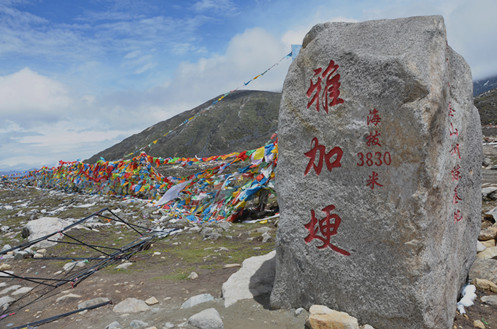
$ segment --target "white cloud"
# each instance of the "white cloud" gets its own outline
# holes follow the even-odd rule
[[[237,11],[235,4],[230,0],[200,0],[193,5],[193,9],[198,12],[204,12],[209,11],[218,12],[222,12],[225,14],[235,14]]]
[[[66,109],[73,103],[65,86],[54,80],[41,75],[27,68],[25,68],[8,76],[0,77],[0,113],[2,117],[7,118],[22,116],[36,117],[41,120],[43,116],[56,114],[61,110]]]

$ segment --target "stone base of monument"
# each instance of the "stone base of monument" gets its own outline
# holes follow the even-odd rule
[[[429,16],[353,23],[326,23],[315,26],[305,37],[301,51],[290,67],[284,86],[279,119],[279,156],[277,186],[281,215],[277,235],[276,276],[271,298],[271,307],[282,308],[308,307],[318,304],[344,312],[376,328],[449,329],[452,325],[459,293],[466,282],[469,269],[475,258],[481,215],[481,187],[482,139],[479,115],[473,104],[471,72],[464,59],[448,46],[443,17]]]

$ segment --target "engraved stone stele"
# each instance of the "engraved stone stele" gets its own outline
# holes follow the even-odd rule
[[[277,186],[281,215],[277,237],[276,276],[271,298],[272,307],[297,308],[320,304],[345,312],[378,329],[405,328],[451,328],[456,311],[457,299],[476,254],[476,242],[480,226],[482,141],[479,115],[473,104],[471,72],[464,59],[448,46],[443,17],[430,16],[350,23],[327,23],[314,26],[306,36],[300,53],[291,65],[284,84],[279,121],[279,156]]]

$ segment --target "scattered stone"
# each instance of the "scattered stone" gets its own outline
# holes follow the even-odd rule
[[[4,312],[14,300],[15,302],[15,299],[9,296],[3,296],[5,297],[0,297],[0,308],[4,308],[3,309]]]
[[[470,270],[469,275],[469,281],[472,281],[476,279],[483,279],[488,280],[492,282],[497,283],[497,260],[493,259],[483,259],[477,258],[473,264]]]
[[[295,316],[297,316],[303,313],[304,309],[305,308],[297,308],[294,313]]]
[[[164,325],[164,329],[171,329],[175,327],[175,326],[174,324],[170,322],[166,322]]]
[[[486,201],[493,200],[497,200],[497,187],[485,187],[487,188],[482,188],[482,199]]]
[[[485,250],[477,254],[477,257],[481,259],[497,259],[497,246],[495,247],[485,248]]]
[[[11,270],[12,268],[13,267],[9,264],[3,263],[4,264],[0,264],[0,270],[2,271]]]
[[[223,229],[224,231],[228,231],[232,225],[232,223],[227,221],[218,221],[217,224],[217,226]]]
[[[35,253],[33,256],[34,259],[39,259],[44,257],[44,255],[40,253]]]
[[[27,293],[33,289],[32,287],[22,287],[18,289],[11,294],[12,295],[14,296],[26,294]]]
[[[134,320],[130,322],[130,324],[131,328],[136,329],[143,328],[149,325],[145,322],[140,320]]]
[[[7,270],[3,272],[0,272],[0,277],[7,277],[12,276],[9,274],[14,274],[14,271],[10,270]]]
[[[38,249],[36,252],[40,254],[45,255],[46,253],[46,249],[42,248],[43,249]]]
[[[482,242],[478,241],[477,241],[477,253],[484,251],[487,248]]]
[[[121,324],[117,321],[113,321],[113,322],[106,326],[105,329],[120,329],[122,328]]]
[[[239,300],[245,299],[249,299],[266,294],[271,292],[273,285],[275,273],[275,257],[276,251],[273,251],[265,255],[251,257],[243,261],[241,269],[234,273],[230,277],[222,286],[222,292],[225,307],[228,307]]]
[[[87,263],[84,261],[77,261],[73,262],[67,263],[63,266],[63,270],[66,272],[70,271],[76,267],[84,267]]]
[[[125,270],[127,269],[132,265],[134,264],[130,262],[126,262],[121,264],[115,267],[117,268],[115,269],[119,270],[123,269]]]
[[[196,272],[191,272],[188,276],[187,278],[191,280],[197,279],[199,276]]]
[[[15,252],[14,257],[15,260],[20,260],[28,258],[30,258],[31,255],[26,251],[24,250],[19,251]]]
[[[486,328],[482,321],[480,320],[474,320],[473,325],[474,328],[483,329],[485,329]]]
[[[5,244],[2,248],[1,251],[3,252],[12,248],[9,244]]]
[[[145,300],[145,303],[150,306],[154,305],[159,303],[159,302],[156,298],[152,296],[152,297],[149,298]]]
[[[103,297],[100,297],[96,298],[82,302],[78,304],[78,309],[82,309],[94,306],[102,303],[109,302],[110,300],[109,298]]]
[[[41,217],[41,218],[30,221],[25,226],[22,231],[23,237],[27,237],[30,242],[50,234],[61,231],[65,227],[68,225],[68,222],[56,217]],[[45,248],[53,246],[57,243],[44,240],[33,245],[40,248]],[[51,240],[57,240],[60,238],[60,234],[56,234],[51,237]]]
[[[265,242],[271,241],[272,237],[268,232],[266,232],[262,234],[262,243],[267,243]]]
[[[61,296],[56,299],[56,303],[58,303],[64,301],[68,299],[77,299],[81,298],[81,296],[76,294],[69,293],[69,294],[62,296]]]
[[[7,294],[20,288],[21,288],[21,285],[14,285],[9,287],[8,287],[4,289],[1,292],[0,290],[0,295],[2,295]]]
[[[484,241],[477,241],[479,242],[484,246],[488,248],[488,247],[492,247],[496,246],[496,240],[492,239]]]
[[[134,298],[128,298],[118,303],[115,307],[114,305],[113,311],[117,313],[135,313],[147,311],[151,308],[142,300],[141,300]]]
[[[496,284],[493,282],[488,280],[476,278],[476,279],[473,280],[473,283],[478,289],[483,290],[489,290],[495,293],[497,293],[497,284]]]
[[[200,329],[225,329],[221,318],[217,310],[213,308],[209,308],[196,314],[192,316],[188,319],[188,323],[193,326]]]
[[[497,224],[495,224],[491,226],[486,228],[486,229],[480,231],[480,233],[478,237],[478,240],[483,241],[494,239],[496,239],[497,237]]]
[[[227,264],[223,265],[224,270],[225,269],[239,267],[242,265],[238,263],[234,263],[232,264]]]
[[[367,324],[365,325],[360,327],[360,329],[374,329],[371,325]]]
[[[182,304],[180,308],[182,309],[189,308],[193,307],[199,304],[207,302],[214,300],[214,297],[210,294],[201,294],[199,295],[193,296],[191,297]]]
[[[493,306],[497,306],[497,295],[488,295],[490,296],[485,296],[481,297],[481,301],[485,303]]]
[[[350,329],[359,329],[359,325],[357,319],[344,312],[335,311],[325,306],[321,305],[313,305],[309,310],[309,318],[306,324],[310,329],[331,329],[335,328]]]

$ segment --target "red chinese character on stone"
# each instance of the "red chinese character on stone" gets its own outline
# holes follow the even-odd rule
[[[341,222],[341,218],[336,214],[330,213],[335,209],[335,205],[329,205],[321,210],[327,215],[324,218],[319,220],[316,218],[314,210],[311,210],[311,221],[303,226],[308,229],[309,233],[304,240],[307,244],[308,243],[315,239],[319,240],[324,243],[316,248],[323,249],[328,247],[337,252],[348,257],[350,253],[334,245],[330,242],[331,237],[337,234],[338,228]],[[333,218],[333,222],[329,221]],[[320,233],[322,235],[317,235]]]
[[[461,178],[460,165],[456,165],[451,171],[452,179],[452,181],[457,181]]]
[[[368,126],[372,125],[376,126],[381,122],[381,118],[378,114],[377,108],[372,110],[370,110],[369,114],[367,117],[367,124]]]
[[[340,162],[343,155],[343,151],[340,147],[336,146],[331,149],[327,154],[326,149],[324,145],[320,145],[317,138],[315,136],[311,142],[311,150],[304,153],[310,160],[305,170],[304,175],[307,175],[311,168],[313,168],[318,176],[322,170],[323,160],[324,159],[327,169],[331,172],[333,168],[342,167]],[[319,153],[318,163],[319,164],[315,165],[316,153]],[[335,160],[331,163],[331,159],[335,154],[336,156]]]
[[[459,185],[455,187],[454,191],[453,200],[453,204],[457,204],[458,202],[462,200],[458,195],[458,189]]]
[[[449,115],[450,117],[454,117],[454,113],[456,112],[453,108],[451,103],[449,101],[448,111],[449,109]]]
[[[450,127],[449,132],[450,132],[450,136],[458,136],[458,129],[457,129],[453,127],[453,123],[450,123]]]
[[[380,132],[376,131],[375,130],[374,135],[372,131],[370,131],[368,136],[366,136],[367,141],[366,144],[369,147],[377,145],[377,146],[381,146],[380,142],[379,141]]]
[[[454,215],[453,213],[454,219],[454,223],[461,221],[463,218],[463,216],[461,210],[457,209],[458,210],[454,211]]]
[[[451,152],[451,155],[455,155],[457,154],[459,158],[460,159],[461,159],[459,147],[459,144],[455,144],[452,148],[450,152]]]
[[[310,86],[308,89],[306,94],[308,98],[312,97],[307,106],[308,109],[314,102],[318,113],[320,110],[320,103],[322,99],[324,111],[328,114],[328,109],[333,106],[343,103],[343,99],[339,98],[340,92],[339,88],[341,84],[339,81],[340,79],[340,74],[335,74],[339,66],[331,59],[328,67],[324,71],[320,68],[314,70],[314,78],[317,77],[316,83],[313,83],[312,78],[310,81]],[[323,79],[324,77],[324,88],[322,93],[321,93],[323,86]]]
[[[382,187],[383,187],[383,185],[378,183],[378,174],[374,171],[373,170],[372,175],[370,175],[367,181],[366,187],[367,186],[368,186],[373,190],[376,185]]]

